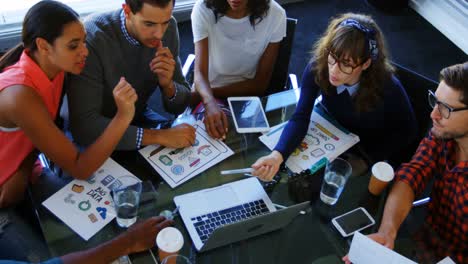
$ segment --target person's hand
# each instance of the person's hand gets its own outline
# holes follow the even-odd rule
[[[367,236],[372,239],[378,243],[388,248],[393,250],[394,246],[395,238],[393,238],[388,234],[381,232],[376,232],[378,233],[374,233]]]
[[[215,99],[209,103],[205,104],[204,124],[207,131],[210,136],[216,139],[220,139],[221,138],[225,139],[226,134],[228,130],[228,123],[227,118],[224,112],[220,108]]]
[[[137,223],[131,226],[126,232],[121,235],[128,243],[130,253],[139,252],[143,251],[154,246],[155,245],[156,237],[160,230],[173,224],[174,222],[161,216],[156,216]]]
[[[161,131],[164,135],[162,136],[160,144],[166,147],[175,148],[179,148],[191,146],[195,143],[196,134],[195,133],[195,128],[189,124],[183,123],[168,129],[162,130]]]
[[[394,241],[396,240],[389,235],[389,234],[382,232],[379,231],[379,232],[368,235],[368,237],[380,244],[388,248],[393,250],[394,246]],[[351,262],[349,259],[348,254],[341,259],[347,264],[351,264]]]
[[[264,181],[271,181],[278,171],[280,165],[283,161],[283,159],[282,154],[277,151],[273,151],[272,153],[266,156],[264,156],[258,159],[252,166],[254,170],[251,174],[255,176]]]
[[[166,96],[171,97],[167,95],[173,93],[172,89],[175,89],[173,82],[173,76],[175,68],[176,63],[171,52],[168,47],[164,47],[160,46],[157,49],[155,56],[150,63],[150,67],[151,71],[157,75],[159,84]]]
[[[135,103],[138,97],[134,89],[125,79],[126,78],[121,77],[119,82],[113,90],[113,96],[118,110],[118,114],[124,117],[129,120],[133,119],[135,112]]]

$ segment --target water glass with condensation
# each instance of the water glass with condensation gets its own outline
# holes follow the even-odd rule
[[[345,160],[340,158],[336,158],[336,159],[332,161],[327,163],[323,180],[320,194],[320,198],[325,204],[332,205],[336,204],[352,171],[351,165]]]
[[[191,264],[190,260],[186,257],[185,256],[176,254],[177,255],[171,255],[167,257],[162,260],[161,264]]]
[[[142,187],[142,184],[140,180],[134,176],[128,175],[117,178],[120,184],[113,189],[112,188],[113,199],[116,211],[117,218],[116,216],[117,223],[120,227],[127,228],[136,222],[137,218],[138,211]]]

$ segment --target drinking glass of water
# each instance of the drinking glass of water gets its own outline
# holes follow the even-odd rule
[[[130,175],[118,177],[116,181],[117,183],[112,190],[114,204],[115,206],[117,217],[116,216],[117,224],[121,227],[126,228],[130,226],[136,222],[142,187],[141,181],[137,178]]]
[[[186,257],[181,255],[176,254],[178,255],[171,255],[167,257],[162,260],[161,264],[191,264],[190,260]]]
[[[334,205],[337,201],[343,190],[346,182],[350,175],[351,175],[352,169],[351,165],[345,160],[340,158],[337,158],[331,162],[328,162],[326,166],[324,178],[321,189],[320,196],[321,200],[326,204],[330,205]]]

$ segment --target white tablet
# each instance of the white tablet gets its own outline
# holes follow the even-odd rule
[[[260,100],[258,97],[229,97],[228,100],[229,105],[233,118],[235,126],[238,133],[243,133],[264,132],[270,129],[268,122]]]

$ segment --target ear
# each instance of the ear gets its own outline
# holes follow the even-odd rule
[[[122,8],[124,12],[125,18],[128,19],[129,19],[130,13],[131,15],[131,10],[129,6],[128,5],[124,3],[123,5],[122,3]]]
[[[372,62],[372,61],[370,58],[368,59],[367,60],[363,65],[362,63],[362,70],[365,70],[370,67],[370,66]]]
[[[39,37],[35,40],[38,51],[38,52],[43,53],[49,53],[52,47],[51,46],[45,39]]]

